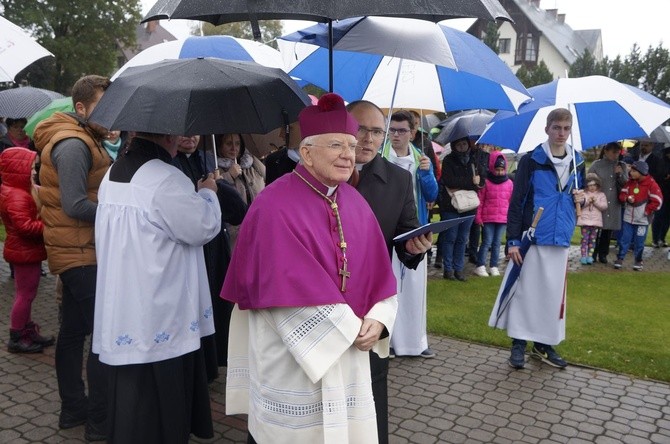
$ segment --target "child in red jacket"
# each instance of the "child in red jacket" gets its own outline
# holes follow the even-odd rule
[[[621,235],[617,259],[614,264],[614,268],[618,269],[622,267],[623,261],[632,241],[634,250],[635,260],[632,270],[641,271],[643,267],[642,255],[648,227],[650,223],[653,212],[659,209],[663,201],[662,193],[659,186],[649,174],[649,168],[647,163],[643,161],[634,161],[629,173],[629,179],[619,193],[619,201],[624,203],[624,209]]]
[[[41,262],[47,257],[42,235],[43,225],[38,215],[34,179],[37,153],[24,148],[14,147],[4,150],[0,155],[0,174],[2,182],[0,186],[0,215],[6,228],[6,238],[2,257],[14,267],[15,298],[10,315],[10,339],[8,343],[8,351],[14,353],[29,353],[40,352],[45,347],[54,343],[54,337],[44,337],[39,334],[39,326],[31,320],[31,306],[37,292],[41,270]]]

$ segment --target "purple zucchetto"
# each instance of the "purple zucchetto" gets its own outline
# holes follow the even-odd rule
[[[327,93],[320,98],[317,105],[309,106],[301,111],[298,118],[300,126],[301,136],[303,138],[315,135],[334,133],[338,133],[349,134],[355,137],[357,136],[359,125],[355,118],[346,110],[344,100],[338,95],[334,93]]]

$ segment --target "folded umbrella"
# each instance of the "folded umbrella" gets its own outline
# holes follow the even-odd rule
[[[49,104],[55,99],[65,97],[61,94],[53,91],[27,86],[0,91],[0,116],[7,118],[28,118]]]
[[[211,58],[168,60],[151,65],[129,68],[110,85],[89,119],[111,130],[121,130],[180,135],[232,133],[252,133],[265,134],[289,121],[297,120],[298,113],[310,102],[309,98],[288,75],[279,69],[266,67],[250,62],[228,61]]]
[[[509,305],[515,293],[516,286],[523,264],[518,265],[514,262],[510,260],[501,284],[501,288],[496,301],[494,309],[496,316],[495,322],[493,326],[496,327],[502,315]],[[539,207],[537,212],[529,229],[523,233],[519,250],[523,259],[533,243],[535,236],[535,230],[544,210],[544,207]]]
[[[255,62],[262,65],[277,68],[283,68],[283,62],[279,51],[267,45],[254,41],[229,36],[217,35],[210,36],[193,36],[157,44],[142,51],[121,67],[113,76],[112,81],[129,67],[146,65],[169,59],[178,59],[211,57],[223,59]]]

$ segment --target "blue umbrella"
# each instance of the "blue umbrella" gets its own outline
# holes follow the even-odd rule
[[[511,149],[518,152],[530,151],[546,140],[545,126],[548,113],[554,109],[561,107],[570,109],[573,115],[571,143],[576,149],[585,149],[612,141],[630,138],[646,137],[661,124],[670,118],[670,105],[639,89],[602,76],[589,76],[580,78],[562,78],[546,84],[530,88],[529,92],[533,97],[532,101],[521,106],[517,113],[500,111],[496,114],[478,141]]]
[[[333,24],[333,62],[334,84],[333,89],[348,101],[367,99],[384,108],[413,108],[440,111],[480,108],[516,110],[529,96],[526,90],[509,68],[493,51],[472,35],[430,22],[412,19],[385,17],[364,17],[342,20]],[[328,26],[318,24],[281,37],[278,43],[290,75],[325,89],[329,86],[329,73]]]
[[[212,57],[222,59],[255,62],[265,66],[276,68],[283,68],[281,54],[275,49],[262,43],[230,36],[218,35],[214,36],[194,36],[161,43],[150,47],[139,53],[118,70],[111,79],[114,79],[129,67],[147,65],[170,59],[179,59]]]
[[[513,290],[515,287],[523,264],[518,265],[511,260],[502,281],[501,289],[496,302],[498,307],[494,327],[497,327],[498,322],[511,301],[512,298],[515,294]],[[535,231],[543,212],[543,207],[539,207],[530,228],[523,233],[519,249],[520,255],[524,258],[530,247],[534,243]]]

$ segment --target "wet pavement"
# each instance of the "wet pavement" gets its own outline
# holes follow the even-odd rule
[[[397,358],[391,361],[389,383],[390,443],[670,443],[670,384],[638,379],[592,368],[570,365],[563,371],[529,358],[525,370],[514,370],[507,366],[508,350],[465,342],[431,335],[429,342],[438,355],[433,359]],[[41,353],[30,355],[10,354],[4,345],[0,348],[0,443],[85,443],[83,426],[60,431],[57,424],[60,405],[54,367],[54,346]],[[226,417],[224,402],[225,378],[220,378],[210,386],[216,437],[211,440],[191,440],[195,442],[246,443],[246,423],[243,417]],[[54,277],[42,278],[38,296],[33,306],[33,319],[42,325],[42,334],[56,334],[58,327]],[[7,264],[0,262],[0,328],[3,343],[7,341],[13,286]],[[670,271],[667,249],[646,249],[645,254],[645,271]],[[578,253],[571,252],[570,270],[581,270]],[[441,272],[430,265],[431,275],[441,277]],[[593,265],[588,269],[605,271],[604,265]],[[628,257],[624,267],[633,266]]]

